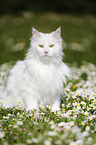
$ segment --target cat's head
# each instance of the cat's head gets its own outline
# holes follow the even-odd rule
[[[34,28],[32,28],[32,34],[31,45],[31,49],[33,49],[33,51],[37,57],[39,57],[46,60],[47,59],[56,58],[60,58],[62,55],[62,39],[60,35],[61,35],[61,28],[59,27],[56,31],[49,33],[43,33],[39,32]]]

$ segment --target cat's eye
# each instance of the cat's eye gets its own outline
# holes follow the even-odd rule
[[[45,47],[43,45],[39,45],[40,49],[41,48]]]
[[[50,48],[54,47],[54,44],[53,44],[49,46]]]

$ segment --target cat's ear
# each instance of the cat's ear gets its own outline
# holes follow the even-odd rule
[[[61,27],[59,27],[56,31],[52,32],[52,35],[57,38],[60,38],[61,34]]]
[[[33,36],[40,37],[40,35],[41,37],[40,32],[38,32],[33,26],[32,29],[32,34]]]

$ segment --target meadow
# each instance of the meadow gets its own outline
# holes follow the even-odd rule
[[[67,83],[63,91],[61,103],[61,109],[55,112],[51,112],[50,105],[44,106],[39,105],[39,110],[32,110],[28,112],[20,109],[20,105],[21,101],[18,102],[18,106],[15,106],[7,109],[0,107],[0,141],[0,145],[36,145],[34,144],[43,145],[90,145],[96,145],[96,17],[88,15],[84,15],[78,16],[74,15],[49,13],[40,14],[36,14],[27,12],[24,12],[20,15],[6,15],[0,17],[0,86],[5,85],[9,71],[17,60],[22,60],[29,47],[30,39],[32,31],[32,26],[36,28],[38,31],[45,32],[50,32],[56,30],[60,25],[62,29],[63,49],[65,56],[63,57],[63,61],[68,64],[72,71],[72,79],[67,81]],[[0,100],[0,106],[3,104],[3,100]]]

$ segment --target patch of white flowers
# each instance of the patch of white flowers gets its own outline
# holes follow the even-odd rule
[[[11,135],[13,131],[13,140],[19,142],[19,135],[25,133],[27,138],[25,139],[25,143],[30,144],[42,144],[46,145],[63,144],[68,145],[66,144],[73,145],[95,145],[94,140],[94,136],[96,129],[95,130],[96,106],[96,66],[90,63],[88,63],[84,62],[79,68],[76,66],[74,64],[71,68],[73,75],[72,81],[69,81],[68,83],[64,89],[64,93],[62,97],[63,103],[61,104],[62,108],[61,110],[53,112],[51,112],[49,104],[45,107],[40,105],[38,110],[34,110],[27,112],[23,110],[23,111],[18,108],[15,106],[13,109],[13,114],[9,113],[7,115],[3,115],[1,120],[0,121],[0,137],[1,141],[3,141],[2,139],[6,138],[6,131],[10,133]],[[5,84],[8,72],[9,72],[9,68],[11,68],[11,67],[8,63],[3,65],[0,68],[0,73],[1,85]],[[9,123],[8,127],[4,127],[5,122]],[[17,112],[16,114],[16,109],[18,109],[23,113]],[[2,100],[0,100],[0,104],[2,104]],[[16,132],[17,130],[16,136],[14,132],[15,131]],[[18,102],[21,103],[21,101]]]

